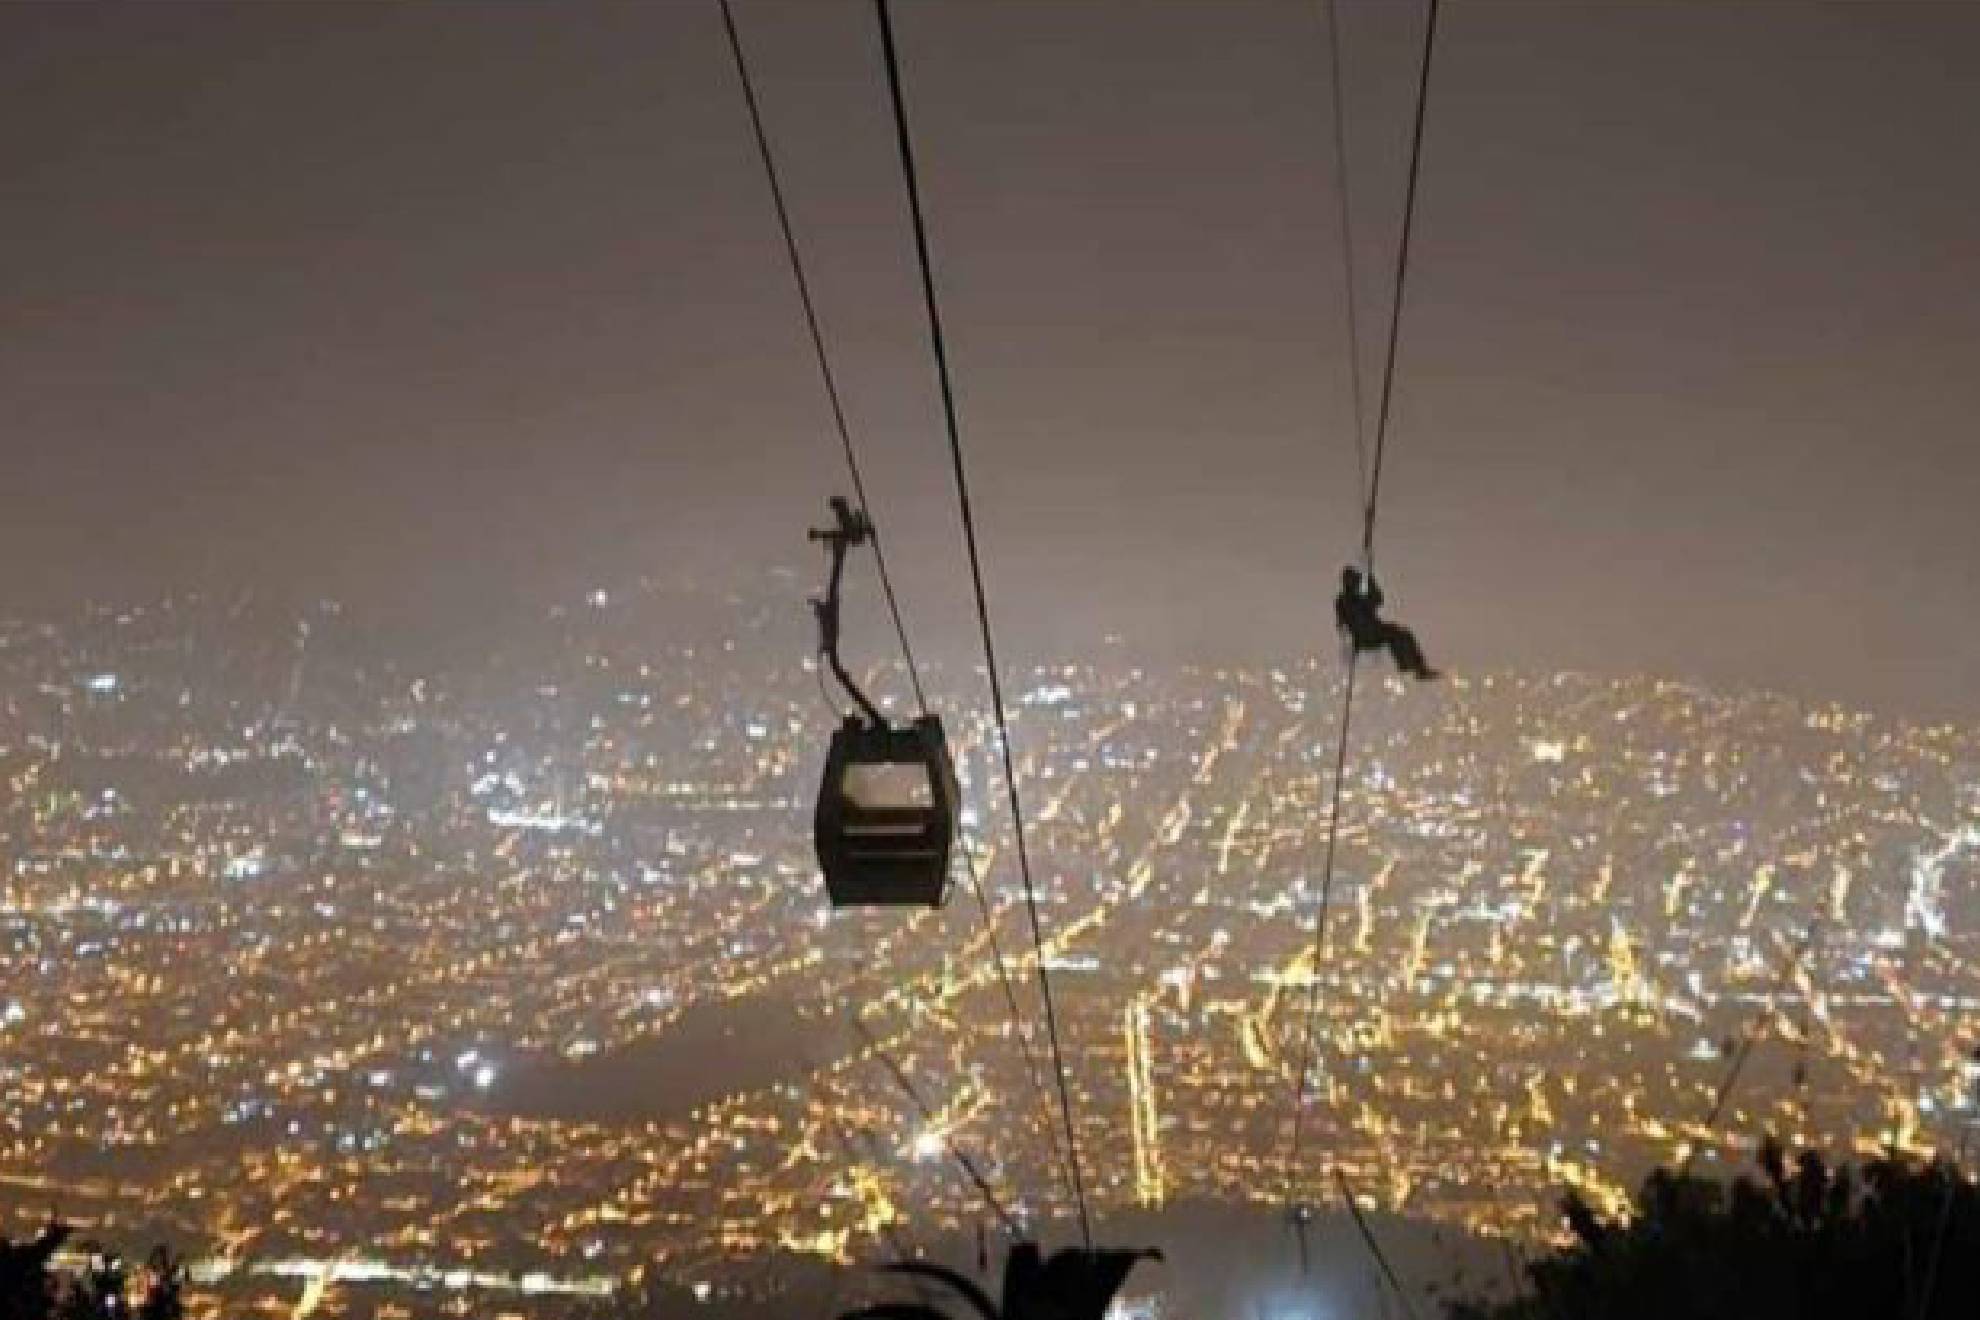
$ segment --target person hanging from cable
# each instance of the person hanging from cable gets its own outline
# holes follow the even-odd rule
[[[1422,681],[1438,679],[1442,672],[1430,667],[1413,630],[1379,617],[1385,598],[1372,572],[1365,577],[1356,567],[1348,566],[1342,570],[1342,589],[1335,602],[1336,627],[1348,636],[1356,652],[1372,651],[1387,648],[1398,669]]]

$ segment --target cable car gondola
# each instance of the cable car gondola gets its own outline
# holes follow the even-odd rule
[[[959,793],[940,717],[927,713],[903,726],[890,723],[847,673],[839,654],[840,589],[847,549],[868,543],[874,529],[863,511],[854,511],[843,497],[831,499],[836,526],[811,532],[811,539],[827,542],[832,558],[826,595],[812,602],[820,627],[821,651],[834,676],[856,706],[832,736],[814,818],[815,849],[833,907],[892,906],[941,906],[946,894],[950,851],[955,834]]]

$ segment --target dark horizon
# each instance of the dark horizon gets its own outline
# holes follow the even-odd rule
[[[0,235],[12,257],[1,380],[13,480],[0,500],[1,608],[37,612],[194,586],[337,598],[409,632],[477,639],[557,597],[685,572],[747,575],[784,562],[813,590],[802,534],[844,482],[714,4],[577,8],[13,5],[0,12]],[[1980,718],[1979,449],[1959,432],[1980,407],[1979,177],[1964,167],[1980,9],[1949,6],[1448,6],[1440,34],[1381,534],[1385,586],[1450,667],[1652,672],[1789,691],[1924,717]],[[1086,654],[1109,632],[1167,656],[1328,653],[1333,575],[1356,541],[1324,24],[1317,5],[910,7],[900,33],[1000,636],[1011,661]],[[746,2],[737,11],[912,624],[930,653],[970,654],[964,573],[868,8]],[[1415,7],[1346,3],[1342,15],[1365,367],[1377,366],[1420,19]]]

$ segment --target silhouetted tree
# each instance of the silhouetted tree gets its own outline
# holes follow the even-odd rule
[[[145,1292],[135,1308],[128,1303],[128,1272],[120,1256],[96,1243],[86,1244],[90,1259],[80,1272],[70,1274],[53,1268],[55,1257],[71,1236],[70,1227],[52,1219],[33,1239],[15,1244],[0,1236],[0,1320],[123,1320],[135,1314],[136,1320],[183,1320],[185,1271],[181,1257],[161,1246],[153,1251],[147,1261]]]
[[[95,1241],[83,1244],[89,1260],[81,1271],[69,1277],[61,1289],[55,1313],[56,1320],[123,1320],[128,1313],[126,1305],[128,1273],[120,1256]]]
[[[183,1296],[186,1274],[183,1258],[165,1246],[159,1246],[153,1250],[147,1261],[148,1285],[145,1295],[137,1310],[137,1320],[183,1320],[185,1313]]]
[[[1730,1186],[1662,1169],[1646,1179],[1633,1219],[1607,1224],[1575,1194],[1562,1203],[1572,1244],[1529,1265],[1530,1294],[1507,1302],[1462,1301],[1449,1308],[1452,1320],[1858,1320],[1952,1320],[1980,1314],[1980,1191],[1949,1161],[1926,1165],[1891,1154],[1871,1162],[1858,1174],[1846,1165],[1834,1171],[1813,1151],[1790,1162],[1781,1147],[1769,1139],[1757,1156],[1760,1178],[1739,1177]]]
[[[49,1320],[55,1304],[55,1278],[50,1269],[53,1258],[70,1234],[67,1227],[52,1219],[33,1239],[15,1244],[0,1235],[0,1320]]]
[[[882,1267],[888,1272],[943,1286],[969,1305],[973,1320],[1101,1320],[1136,1262],[1163,1257],[1157,1250],[1062,1250],[1046,1260],[1033,1242],[1015,1243],[1006,1262],[1001,1308],[988,1294],[960,1272],[927,1262],[903,1261]],[[880,1303],[847,1313],[839,1320],[949,1320],[949,1316],[930,1301]]]

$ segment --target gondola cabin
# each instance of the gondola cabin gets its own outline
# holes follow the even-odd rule
[[[929,714],[901,727],[849,717],[833,734],[814,820],[816,853],[833,906],[940,906],[944,898],[960,793],[939,718]]]

